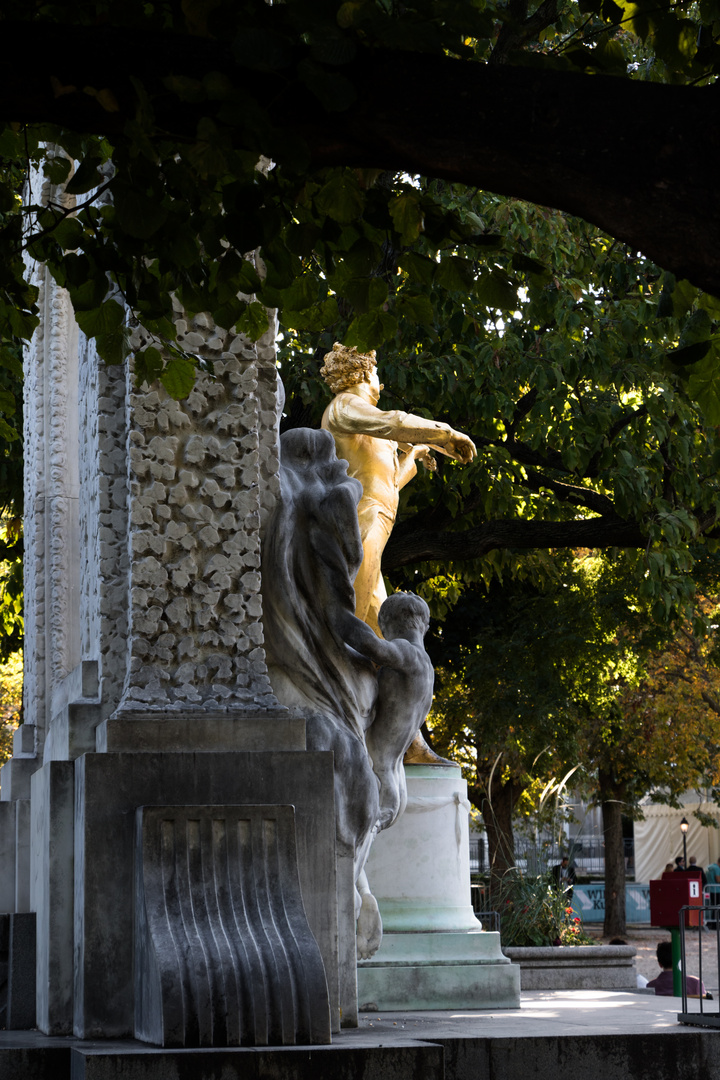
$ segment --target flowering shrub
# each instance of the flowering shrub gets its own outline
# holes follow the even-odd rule
[[[504,946],[535,946],[596,944],[584,932],[582,922],[568,902],[568,890],[559,889],[552,875],[527,877],[517,870],[512,870],[504,878],[500,895],[501,941]]]

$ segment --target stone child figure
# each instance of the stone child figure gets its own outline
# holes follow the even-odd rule
[[[373,721],[366,732],[366,743],[380,787],[380,806],[379,829],[391,826],[404,808],[407,797],[405,775],[402,765],[403,756],[429,712],[433,696],[434,670],[422,643],[429,626],[429,609],[424,600],[415,594],[399,592],[386,599],[380,609],[379,624],[383,637],[379,638],[367,625],[343,610],[338,611],[338,629],[347,643],[360,654],[378,665],[378,693]]]
[[[378,614],[386,595],[381,569],[382,554],[395,522],[400,490],[417,474],[417,460],[432,471],[436,467],[430,451],[434,449],[463,463],[469,463],[477,452],[470,438],[447,425],[398,410],[384,411],[377,408],[381,387],[377,374],[375,352],[362,353],[337,343],[325,357],[321,374],[335,396],[323,414],[322,427],[333,434],[338,457],[348,461],[348,474],[361,482],[364,491],[357,509],[364,559],[354,582],[357,615],[379,635]],[[429,748],[418,731],[407,758],[408,762],[435,763],[442,761]]]
[[[406,807],[407,793],[403,757],[429,711],[433,695],[434,670],[422,642],[429,626],[429,610],[424,600],[412,593],[397,593],[386,599],[379,610],[379,626],[384,638],[379,638],[368,626],[344,609],[335,610],[333,620],[339,633],[350,647],[379,666],[377,677],[378,691],[373,720],[366,732],[365,739],[374,772],[378,780],[380,801],[378,831],[390,827]],[[382,940],[382,924],[377,903],[371,892],[363,869],[358,876],[357,944],[358,956],[363,960],[374,955]]]

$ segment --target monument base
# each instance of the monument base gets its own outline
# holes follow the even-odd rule
[[[386,933],[375,957],[358,964],[358,1002],[360,1011],[391,1011],[398,1010],[512,1008],[519,1006],[520,972],[518,966],[510,963],[501,953],[499,933],[479,931],[459,932]]]
[[[358,1003],[364,1011],[393,1010],[519,1008],[520,970],[501,951],[499,933],[483,931],[470,905],[470,882],[467,786],[458,765],[428,766],[405,766],[408,796],[406,810],[391,829],[377,835],[366,866],[369,885],[377,898],[384,929],[382,944],[373,958],[358,963]]]

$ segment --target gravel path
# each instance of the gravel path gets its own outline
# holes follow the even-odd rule
[[[705,930],[700,934],[695,930],[687,930],[686,937],[687,971],[693,975],[699,975],[699,948],[702,947],[702,979],[707,990],[713,993],[716,1000],[719,996],[718,952],[719,944],[716,932]],[[654,978],[660,971],[655,955],[656,946],[659,941],[669,939],[669,934],[660,929],[634,926],[629,928],[624,940],[637,949],[636,970],[648,979]],[[603,938],[601,928],[596,929],[586,926],[586,932],[604,944],[609,943],[609,939]]]

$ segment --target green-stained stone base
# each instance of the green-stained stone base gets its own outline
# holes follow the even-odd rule
[[[443,1009],[483,1009],[520,1007],[520,969],[505,958],[500,951],[499,934],[490,932],[440,932],[436,933],[389,933],[384,935],[381,947],[372,959],[358,963],[358,1003],[361,1011],[375,1011]]]

